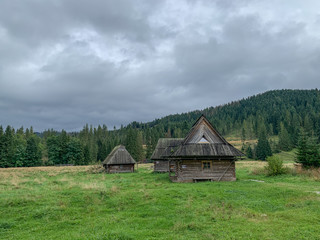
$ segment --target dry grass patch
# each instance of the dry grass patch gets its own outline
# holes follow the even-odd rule
[[[116,193],[120,190],[119,189],[117,186],[113,185],[110,189],[111,193]]]
[[[293,174],[295,173],[297,174],[304,175],[313,179],[313,180],[320,181],[320,168],[311,168],[309,169],[299,168],[300,167],[293,169]]]
[[[265,161],[237,161],[236,164],[236,168],[243,169],[248,169],[249,171],[253,171],[255,169],[262,168],[266,166],[267,164],[267,162]]]
[[[142,169],[148,170],[153,169],[153,165],[155,164],[152,163],[141,163],[143,164],[138,164],[136,167],[137,170]]]

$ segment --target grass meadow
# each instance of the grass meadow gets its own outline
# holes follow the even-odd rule
[[[113,240],[144,239],[260,239],[320,239],[320,179],[311,176],[290,174],[274,177],[252,174],[256,168],[261,168],[266,163],[257,161],[238,161],[236,167],[238,180],[233,182],[170,183],[167,174],[152,174],[152,164],[142,164],[136,173],[118,174],[92,173],[90,166],[68,167],[47,167],[0,169],[0,239],[88,239],[97,240],[108,239]]]

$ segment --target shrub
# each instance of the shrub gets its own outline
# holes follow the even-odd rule
[[[286,169],[283,166],[283,162],[279,157],[275,156],[272,156],[267,158],[267,163],[268,163],[266,167],[267,173],[267,175],[272,176],[280,175],[286,173]]]

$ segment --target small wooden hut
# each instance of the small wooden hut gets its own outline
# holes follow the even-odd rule
[[[171,144],[175,147],[164,147],[167,145],[160,143],[159,148],[155,150],[153,156],[160,160],[160,159],[170,161],[166,166],[170,166],[169,176],[172,182],[186,182],[211,181],[236,181],[235,168],[235,160],[245,154],[235,148],[223,138],[207,119],[203,114],[192,127],[187,136],[182,140],[178,138],[176,144]]]
[[[117,145],[112,151],[103,162],[103,165],[108,173],[119,173],[130,172],[134,172],[135,161],[130,154],[123,145]]]
[[[243,156],[244,154],[235,148],[223,138],[207,119],[203,114],[195,123],[186,137],[174,152],[167,158],[175,164],[175,170],[172,175],[170,171],[169,174],[170,179],[175,182],[186,182],[211,181],[236,181],[235,168],[235,160],[239,157]]]
[[[152,159],[154,163],[154,172],[169,172],[170,167],[169,164],[169,160],[168,158],[177,147],[181,144],[184,139],[182,138],[160,138],[157,143],[156,147],[151,157],[151,161]],[[171,170],[173,170],[174,164],[171,165]]]

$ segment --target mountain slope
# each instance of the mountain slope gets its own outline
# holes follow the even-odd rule
[[[296,134],[297,128],[304,127],[306,131],[318,134],[320,122],[320,91],[316,89],[314,90],[276,90],[270,91],[220,106],[208,108],[200,111],[198,110],[187,113],[171,115],[143,124],[135,122],[131,123],[128,127],[139,128],[145,132],[148,129],[157,129],[159,134],[163,136],[182,137],[198,117],[203,113],[223,135],[234,133],[245,138],[256,138],[263,127],[269,135],[278,135],[282,124],[283,124],[290,134]]]

